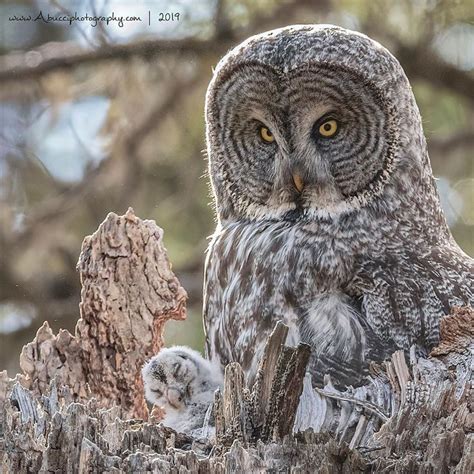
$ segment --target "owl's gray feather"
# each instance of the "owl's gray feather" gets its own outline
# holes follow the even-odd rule
[[[276,321],[282,320],[290,326],[290,342],[306,341],[313,347],[311,370],[314,383],[321,383],[325,373],[330,373],[337,384],[360,384],[371,360],[381,361],[398,348],[408,350],[414,343],[422,352],[430,349],[439,339],[439,319],[457,305],[474,304],[474,264],[453,241],[440,206],[419,114],[409,82],[397,60],[386,49],[364,35],[333,26],[292,26],[253,37],[227,54],[217,66],[207,94],[206,111],[209,168],[216,205],[218,223],[208,251],[205,274],[204,315],[208,355],[222,364],[237,360],[251,376],[255,373],[266,340]],[[338,133],[329,139],[318,135],[318,123],[329,114],[338,121]],[[258,133],[260,126],[268,127],[276,140],[264,143]],[[304,187],[300,192],[295,184],[295,174],[301,177]]]

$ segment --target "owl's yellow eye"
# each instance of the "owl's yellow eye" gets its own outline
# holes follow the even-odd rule
[[[273,134],[272,133],[267,127],[263,126],[261,126],[259,131],[261,137],[265,142],[270,143],[274,142],[275,139]]]
[[[322,123],[319,127],[319,134],[324,137],[328,138],[334,136],[337,131],[338,127],[337,121],[334,119],[329,119]]]

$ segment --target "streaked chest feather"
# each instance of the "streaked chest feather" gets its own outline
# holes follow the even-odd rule
[[[314,294],[339,289],[350,276],[354,250],[351,246],[350,237],[346,240],[335,237],[310,226],[297,226],[284,222],[263,222],[261,223],[240,223],[229,226],[216,234],[210,248],[208,267],[210,280],[217,280],[223,289],[234,285],[241,290],[242,286],[250,277],[255,291],[263,290],[266,284],[278,285],[282,291],[290,285],[292,293],[297,286],[300,290],[299,296],[313,298]]]
[[[261,342],[272,329],[277,320],[284,320],[290,327],[290,343],[295,344],[302,340],[307,341],[319,352],[327,353],[330,347],[340,348],[345,352],[363,351],[360,346],[364,340],[363,333],[341,290],[351,274],[352,259],[348,255],[354,251],[343,242],[320,235],[309,228],[300,228],[280,222],[231,226],[218,234],[211,245],[207,264],[205,306],[205,322],[208,329],[208,346],[211,354],[226,354],[226,359],[239,361],[246,367],[253,366],[263,348]],[[338,344],[330,344],[335,339]]]

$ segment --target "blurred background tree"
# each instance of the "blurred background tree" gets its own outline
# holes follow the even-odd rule
[[[188,320],[167,326],[166,344],[186,343],[202,351],[204,339],[201,322],[203,260],[207,243],[214,226],[206,173],[204,133],[204,96],[214,65],[226,51],[250,35],[289,24],[306,23],[331,23],[366,33],[389,48],[400,61],[410,79],[423,117],[432,163],[446,215],[455,237],[467,254],[474,255],[474,191],[474,4],[472,0],[340,0],[287,0],[183,0],[143,2],[130,0],[50,1],[31,0],[0,3],[0,287],[0,367],[15,373],[21,346],[30,340],[45,319],[56,330],[60,327],[72,330],[78,317],[80,286],[75,267],[83,237],[93,232],[110,210],[122,214],[131,205],[140,217],[154,219],[165,231],[165,240],[175,271],[189,294]],[[75,23],[32,21],[41,11],[43,16],[60,14],[134,16],[142,20],[109,23],[84,21]],[[179,13],[179,20],[159,21],[161,13]]]

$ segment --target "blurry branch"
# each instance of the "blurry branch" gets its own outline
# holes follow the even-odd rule
[[[215,28],[215,34],[219,37],[223,37],[232,36],[231,31],[231,27],[229,19],[226,13],[225,4],[225,0],[217,0],[214,18]]]
[[[31,239],[38,238],[41,232],[54,222],[60,220],[68,214],[78,202],[82,201],[91,190],[107,187],[105,178],[117,164],[113,159],[113,154],[101,161],[99,165],[89,171],[80,182],[66,190],[61,194],[49,199],[30,212],[24,230],[14,236],[14,240],[10,244],[10,249],[23,249],[29,245]],[[136,156],[137,149],[149,133],[159,128],[160,124],[172,110],[176,106],[180,103],[180,98],[183,92],[187,91],[196,85],[199,74],[185,81],[177,81],[164,100],[159,102],[141,121],[139,125],[131,130],[125,139],[124,153],[126,162],[125,180],[128,184],[121,193],[130,203],[130,193],[136,184],[135,177],[139,177],[139,172],[140,163]]]
[[[126,44],[103,45],[100,49],[84,51],[74,43],[49,43],[34,51],[11,54],[0,58],[0,82],[36,79],[52,71],[68,69],[85,64],[89,65],[108,60],[127,60],[135,56],[150,59],[161,54],[171,54],[175,55],[180,53],[202,55],[212,53],[218,55],[222,54],[244,37],[255,32],[256,27],[262,32],[270,21],[278,16],[274,15],[265,22],[254,21],[244,32],[230,31],[226,20],[218,8],[217,33],[213,38],[207,40],[185,39],[175,40],[147,39]],[[462,95],[474,103],[474,76],[447,63],[430,51],[428,45],[407,45],[396,40],[394,52],[410,78],[419,78]],[[305,0],[291,3],[300,5],[305,4]],[[284,13],[291,4],[284,4]]]
[[[474,104],[474,76],[455,67],[445,62],[431,51],[428,45],[421,45],[409,46],[398,42],[394,53],[404,68],[407,75],[411,78],[417,78],[425,80],[430,83],[437,86],[448,89],[467,98]]]
[[[149,59],[162,54],[192,54],[203,55],[211,53],[217,55],[223,54],[243,38],[272,26],[277,19],[284,18],[289,22],[294,15],[294,9],[303,6],[312,6],[317,9],[327,10],[328,6],[328,0],[319,0],[315,2],[308,0],[293,0],[282,4],[272,10],[269,16],[266,11],[254,15],[250,24],[243,29],[232,31],[229,27],[227,17],[224,12],[224,5],[222,1],[217,4],[215,22],[216,32],[212,38],[205,40],[190,38],[171,40],[155,39],[144,39],[125,44],[104,45],[95,50],[84,50],[74,42],[48,43],[33,51],[14,53],[0,57],[0,82],[37,79],[48,73],[58,70],[70,69],[80,65],[97,63],[108,60],[126,60],[138,56],[144,59]]]
[[[474,148],[474,131],[469,130],[465,130],[458,133],[453,134],[447,137],[437,138],[433,137],[428,140],[428,144],[430,152],[440,154],[451,153],[459,149],[470,149]]]
[[[15,234],[13,243],[15,247],[20,248],[29,244],[30,239],[38,237],[42,230],[43,226],[47,226],[56,220],[59,220],[70,212],[75,203],[84,198],[90,189],[97,187],[102,177],[106,175],[112,165],[107,157],[96,167],[90,170],[79,183],[67,189],[62,193],[46,201],[35,208],[29,213],[29,217],[25,223],[25,228],[22,232]]]
[[[166,96],[165,100],[159,100],[157,104],[146,114],[142,117],[138,126],[129,133],[124,145],[124,156],[127,168],[122,190],[117,204],[119,208],[127,206],[138,187],[142,171],[142,162],[137,155],[141,145],[150,133],[155,132],[166,118],[181,102],[185,94],[190,93],[199,82],[202,76],[202,71],[198,70],[192,77],[186,80],[176,80],[172,87],[166,89]]]
[[[409,79],[422,79],[433,85],[449,90],[465,97],[474,105],[474,75],[466,71],[461,70],[445,61],[433,51],[432,46],[436,33],[434,17],[436,8],[431,11],[425,10],[424,20],[420,27],[417,41],[409,44],[399,31],[394,31],[392,27],[387,24],[385,11],[375,6],[369,9],[369,13],[366,19],[362,21],[360,30],[387,46],[403,67]],[[446,22],[450,6],[448,1],[441,8],[445,15],[444,21]],[[409,1],[404,4],[409,8],[413,7],[413,3]]]
[[[51,295],[58,292],[58,286],[62,283],[68,283],[78,279],[75,276],[73,280],[65,277],[65,282],[60,282],[48,275],[43,275],[42,279],[32,279],[24,280],[17,274],[11,264],[13,262],[3,257],[0,260],[0,273],[2,276],[2,285],[0,285],[0,302],[9,302],[13,301],[32,304],[37,311],[47,314],[50,320],[56,320],[68,317],[76,311],[79,299],[77,295],[77,287],[71,288],[72,292],[71,296],[64,295],[60,298],[56,298]],[[74,265],[70,269],[73,274]]]
[[[24,53],[16,53],[0,58],[0,82],[36,79],[52,71],[67,69],[86,64],[90,65],[107,60],[127,60],[136,56],[148,59],[160,54],[173,54],[186,53],[203,54],[216,47],[220,49],[227,47],[220,42],[214,40],[197,40],[193,39],[175,40],[147,39],[125,44],[104,45],[99,49],[85,51],[74,42],[54,43],[48,43],[37,50]]]
[[[57,8],[59,12],[67,15],[71,17],[73,14],[70,10],[66,8],[57,0],[49,0],[50,4],[56,8]],[[76,22],[72,26],[78,31],[81,36],[86,42],[87,43],[92,46],[92,44],[91,40],[87,35],[82,27]],[[99,22],[97,27],[101,28],[103,27],[101,22]],[[93,14],[96,15],[95,11]]]
[[[146,114],[141,119],[139,125],[132,130],[127,139],[125,145],[125,152],[130,157],[136,154],[137,150],[147,136],[157,128],[160,124],[178,104],[184,93],[189,94],[194,87],[198,84],[202,71],[197,71],[197,73],[187,80],[176,80],[172,87],[166,90],[166,100],[159,100],[157,104]]]
[[[47,200],[31,212],[23,230],[9,238],[0,231],[1,247],[9,250],[0,261],[0,268],[3,276],[0,288],[0,301],[30,302],[39,308],[45,303],[50,307],[56,299],[51,292],[55,288],[42,279],[40,283],[23,281],[15,272],[12,264],[19,252],[21,253],[46,232],[51,232],[51,226],[65,219],[77,204],[85,201],[95,189],[108,189],[107,178],[118,164],[111,153],[96,167],[90,170],[78,184],[66,190],[61,194]],[[138,124],[127,132],[121,152],[125,168],[122,172],[123,178],[119,181],[123,183],[119,193],[114,193],[117,197],[116,207],[127,206],[138,188],[142,170],[141,159],[137,156],[140,146],[149,134],[157,131],[168,116],[181,102],[185,95],[197,85],[202,75],[202,70],[199,70],[189,78],[176,81],[171,87],[165,87],[167,93],[160,95],[160,100],[150,108],[149,112],[144,114]],[[65,302],[57,308],[68,314],[65,310],[77,307],[77,298],[65,300]],[[68,267],[74,270],[74,263]]]

